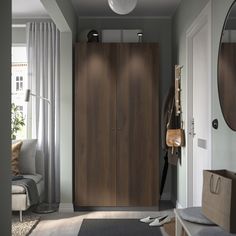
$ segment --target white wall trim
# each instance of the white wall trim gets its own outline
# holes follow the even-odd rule
[[[15,18],[13,19],[12,20],[12,26],[13,24],[15,28],[16,27],[20,25],[20,26],[24,27],[24,24],[26,28],[27,23],[31,21],[36,22],[53,22],[51,18]]]
[[[12,43],[12,47],[26,47],[26,44],[24,43]]]
[[[193,158],[192,160],[193,147],[192,138],[189,133],[191,128],[191,122],[193,111],[192,105],[193,101],[192,97],[193,91],[193,86],[192,75],[193,73],[192,68],[193,60],[192,62],[193,54],[192,50],[193,46],[193,37],[201,30],[203,26],[208,25],[208,33],[209,45],[211,45],[212,22],[212,1],[210,0],[208,3],[197,17],[189,28],[186,33],[186,58],[187,62],[186,71],[186,92],[187,90],[186,108],[187,112],[186,113],[187,133],[186,138],[187,158],[186,173],[187,173],[186,180],[186,185],[187,187],[186,192],[187,206],[189,207],[193,205]],[[211,125],[211,116],[210,114],[208,124],[209,122],[209,131],[208,142],[210,147],[208,151],[210,156],[209,160],[210,160],[209,166],[211,169],[212,163],[212,148]],[[208,95],[209,108],[211,111],[211,93],[212,95],[211,87],[211,83],[212,71],[210,67],[208,78],[209,87],[210,89]],[[211,52],[211,46],[209,48],[209,66],[211,66],[212,55]]]
[[[138,16],[140,17],[134,16],[121,16],[123,17],[117,16],[78,16],[79,21],[81,19],[85,20],[90,19],[120,19],[118,20],[127,19],[161,19],[159,20],[164,19],[162,20],[168,19],[172,19],[172,17],[170,16]]]
[[[46,10],[51,18],[52,18],[57,27],[60,31],[61,32],[71,32],[72,30],[70,27],[70,26],[67,21],[67,20],[63,14],[62,10],[58,4],[59,3],[55,0],[40,0]]]
[[[176,202],[176,208],[179,209],[183,209],[184,208],[177,200]]]
[[[72,49],[72,32],[64,32],[60,34],[60,95],[60,203],[73,203],[73,180],[72,176],[73,170],[73,154],[72,145],[73,141],[72,126],[73,115],[72,108],[72,92],[73,88],[72,83],[72,70],[73,66],[72,57],[73,52]]]
[[[12,28],[26,28],[26,24],[12,24]]]
[[[12,19],[15,20],[23,20],[30,19],[34,20],[35,19],[40,20],[41,19],[46,20],[50,20],[51,19],[50,16],[42,16],[44,15],[40,16],[36,16],[30,15],[28,16],[20,16],[22,17],[18,16],[13,16]]]
[[[73,204],[71,203],[60,203],[59,208],[59,212],[63,212],[70,213],[74,212]]]

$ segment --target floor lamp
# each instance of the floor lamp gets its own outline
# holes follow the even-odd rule
[[[31,90],[29,89],[27,89],[25,93],[25,102],[29,102],[30,98],[30,96],[35,96],[33,97],[39,98],[43,100],[48,102],[48,104],[51,104],[49,99],[43,97],[35,94],[31,93]]]
[[[50,213],[57,211],[57,206],[54,205],[49,203],[39,203],[35,208],[33,211],[33,212],[41,214],[45,214]],[[50,105],[51,104],[50,100],[41,96],[37,95],[33,93],[32,93],[30,89],[27,89],[25,93],[25,102],[29,102],[30,98],[30,96],[33,96],[37,98],[41,99],[45,101]]]

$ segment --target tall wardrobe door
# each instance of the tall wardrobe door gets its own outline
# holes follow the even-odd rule
[[[159,135],[159,88],[158,84],[159,74],[159,63],[158,58],[159,52],[157,44],[122,44],[120,47],[120,67],[119,77],[117,81],[117,206],[157,206],[159,199]]]
[[[75,99],[74,103],[75,111],[74,133],[75,141],[75,164],[75,172],[74,202],[76,206],[116,206],[116,85],[117,65],[117,58],[116,53],[117,49],[117,45],[113,44],[100,44],[92,43],[90,44],[80,44],[76,45],[76,63],[75,86]]]

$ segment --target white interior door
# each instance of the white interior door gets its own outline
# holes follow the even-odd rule
[[[208,117],[210,113],[209,107],[209,103],[208,90],[209,92],[208,82],[209,78],[208,77],[210,68],[208,51],[209,47],[208,42],[208,28],[205,24],[200,31],[193,37],[193,120],[194,124],[193,147],[193,206],[201,206],[202,193],[203,177],[203,170],[208,168],[208,131],[209,126]]]
[[[188,113],[189,132],[188,139],[189,143],[188,152],[188,206],[201,206],[203,181],[203,169],[211,169],[211,30],[209,5],[207,6],[193,24],[193,28],[188,36],[188,65],[190,68],[188,75],[190,82],[187,89],[189,90],[188,103],[188,107],[192,106]]]

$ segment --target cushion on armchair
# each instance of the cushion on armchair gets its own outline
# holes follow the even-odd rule
[[[19,175],[20,174],[19,165],[19,156],[22,144],[22,141],[18,141],[20,142],[17,142],[13,144],[12,145],[12,149],[11,166],[11,171],[13,176]]]
[[[19,166],[20,174],[32,174],[32,175],[36,174],[35,158],[36,158],[37,139],[25,139],[27,140],[22,140],[23,143],[21,147],[19,159]],[[16,140],[12,143],[20,142]]]

